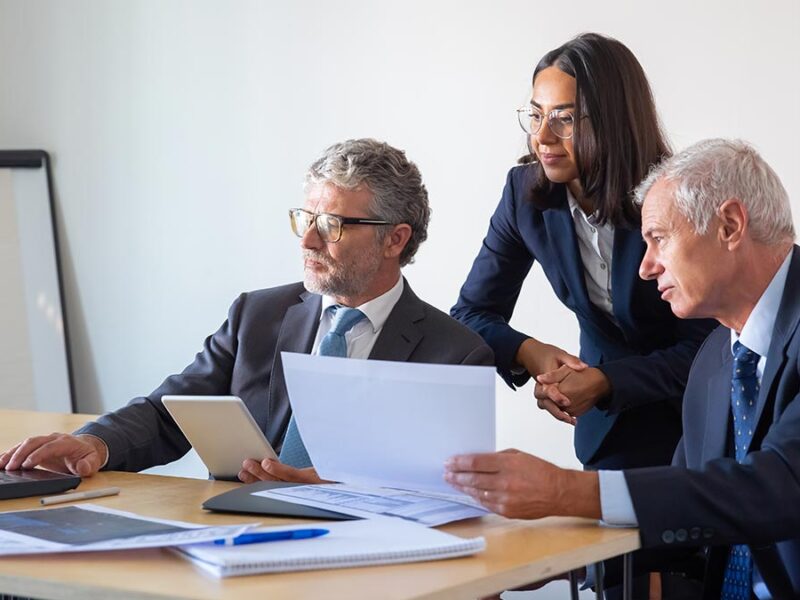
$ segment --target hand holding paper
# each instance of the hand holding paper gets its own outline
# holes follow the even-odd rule
[[[319,476],[324,479],[355,485],[387,487],[453,494],[459,493],[443,481],[445,460],[456,454],[491,452],[495,451],[495,434],[494,369],[488,366],[438,365],[327,357],[283,352],[282,357],[289,397],[301,436]]]

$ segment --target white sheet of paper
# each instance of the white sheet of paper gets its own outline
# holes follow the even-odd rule
[[[491,366],[439,365],[328,357],[283,352],[282,357],[287,389],[300,433],[317,472],[324,479],[360,486],[375,486],[456,494],[456,490],[443,481],[444,461],[455,454],[495,451],[495,369]]]
[[[130,518],[157,524],[180,527],[184,530],[167,533],[123,537],[90,543],[78,544],[57,542],[0,529],[0,556],[30,554],[99,551],[141,548],[162,547],[212,541],[216,539],[234,537],[259,524],[254,523],[225,526],[208,526],[191,523],[146,517],[132,513],[108,508],[92,504],[83,504],[73,506],[48,509],[34,509],[30,511],[9,511],[5,514],[14,513],[17,529],[26,522],[24,513],[44,510],[59,511],[70,508]],[[67,523],[62,525],[53,525],[52,528],[63,526],[63,537],[68,538],[71,526]]]
[[[375,519],[397,517],[429,527],[434,527],[455,521],[482,516],[490,512],[467,496],[372,487],[368,488],[361,488],[344,484],[315,484],[309,485],[271,489],[252,493],[255,495],[333,511],[367,519]]]

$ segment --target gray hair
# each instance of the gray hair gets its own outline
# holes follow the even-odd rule
[[[339,188],[350,190],[362,185],[366,186],[373,195],[370,208],[371,216],[396,224],[404,223],[410,225],[412,231],[411,236],[400,256],[400,266],[411,263],[420,245],[427,237],[427,229],[430,217],[428,194],[417,166],[406,158],[405,152],[377,140],[366,138],[349,140],[332,145],[310,166],[305,177],[305,186],[329,183]],[[384,235],[389,226],[379,227],[380,232]]]
[[[768,245],[780,244],[795,239],[795,234],[788,195],[778,176],[751,145],[741,140],[709,139],[697,143],[655,166],[634,192],[636,204],[641,205],[653,185],[662,179],[675,184],[675,204],[680,213],[688,220],[697,234],[705,234],[713,217],[724,202],[732,198],[738,199],[746,208],[750,221],[751,235],[755,241]]]

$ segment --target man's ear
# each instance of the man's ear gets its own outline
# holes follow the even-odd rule
[[[401,254],[410,239],[412,232],[411,226],[407,224],[399,224],[393,226],[384,239],[384,258],[398,258]]]
[[[719,221],[719,231],[720,241],[728,246],[729,250],[735,249],[743,240],[748,232],[749,226],[749,217],[747,209],[739,199],[732,198],[722,203],[718,209],[717,214]]]

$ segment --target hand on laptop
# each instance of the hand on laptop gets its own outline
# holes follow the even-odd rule
[[[108,450],[104,442],[99,438],[89,435],[73,435],[61,433],[54,433],[49,435],[28,438],[0,455],[0,469],[13,470],[40,467],[57,472],[70,473],[84,477],[92,476],[106,463]]]
[[[265,459],[260,462],[253,459],[246,459],[242,465],[242,470],[238,473],[238,478],[245,483],[253,483],[259,481],[280,481],[298,483],[329,483],[319,478],[316,471],[313,467],[303,468],[298,469],[284,464],[277,460],[271,459]]]

